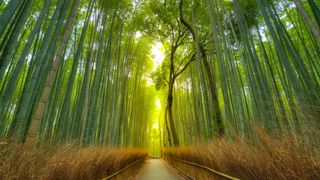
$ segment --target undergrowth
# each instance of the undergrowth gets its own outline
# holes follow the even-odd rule
[[[78,149],[71,145],[65,145],[56,147],[36,148],[30,144],[26,144],[22,145],[14,145],[16,146],[9,145],[0,147],[0,179],[44,179],[48,180],[55,179],[53,180],[74,179],[80,180],[83,179],[101,179],[112,174],[136,161],[147,157],[147,152],[139,149],[117,149],[97,147],[93,147]],[[124,179],[133,175],[138,168],[137,167],[129,169],[117,177],[119,179]]]
[[[166,148],[162,149],[163,156],[170,164],[196,178],[197,179],[211,179],[215,178],[219,179],[219,176],[214,175],[205,170],[170,159],[169,157],[199,164],[240,179],[320,179],[320,160],[319,153],[315,147],[307,140],[302,140],[300,141],[294,140],[290,137],[285,137],[277,139],[272,138],[265,133],[259,133],[259,143],[253,144],[244,139],[229,140],[223,139],[217,139],[208,144],[203,144],[190,147]]]

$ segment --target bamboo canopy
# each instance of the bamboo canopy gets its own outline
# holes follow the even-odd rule
[[[177,146],[206,141],[214,138],[240,136],[257,142],[256,128],[261,127],[273,136],[285,135],[311,137],[313,130],[319,129],[320,103],[320,2],[312,0],[274,0],[132,0],[0,0],[0,139],[14,139],[18,144],[35,138],[41,143],[53,143],[76,142],[80,147],[94,144],[124,147],[131,146],[135,147],[162,146]],[[159,54],[152,53],[156,44],[160,44],[158,48],[163,57],[160,63],[154,60]]]

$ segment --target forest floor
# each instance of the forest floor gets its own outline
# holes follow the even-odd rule
[[[163,160],[159,159],[147,159],[140,171],[137,175],[135,179],[138,180],[151,180],[149,179],[156,180],[179,180],[183,179],[182,177],[178,175],[178,173]]]

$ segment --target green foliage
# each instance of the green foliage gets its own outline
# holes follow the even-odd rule
[[[235,12],[235,2],[233,1],[227,1],[226,4],[226,10],[227,10],[226,14],[228,15],[226,18],[226,22],[228,22],[232,23],[233,30],[232,28],[231,30],[231,26],[227,26],[227,30],[229,31],[231,39],[233,37],[232,32],[233,31],[234,31],[237,36],[236,37],[236,38],[241,40],[239,23],[245,23],[245,26],[250,29],[253,28],[258,23],[259,19],[259,11],[258,9],[256,0],[238,0],[240,10],[241,10],[244,22],[239,22],[237,18],[238,15]]]
[[[303,1],[303,6],[310,19],[305,19],[291,1],[247,0],[184,0],[180,9],[180,0],[89,0],[85,1],[73,0],[59,0],[31,1],[12,0],[0,2],[0,137],[23,141],[34,133],[44,142],[61,142],[72,141],[82,145],[96,144],[122,146],[144,146],[152,125],[150,120],[154,113],[156,97],[161,99],[160,131],[152,135],[153,139],[159,135],[162,140],[154,142],[170,145],[175,137],[183,144],[189,144],[221,135],[230,136],[234,134],[256,140],[253,128],[260,123],[271,135],[284,134],[301,134],[307,137],[312,135],[307,129],[308,125],[318,127],[320,99],[319,93],[320,81],[320,53],[315,31],[311,29],[309,23],[319,26],[319,2],[313,0]],[[151,50],[154,42],[161,42],[166,57],[161,66],[152,72]],[[152,78],[155,89],[150,82]]]
[[[160,90],[166,87],[167,85],[166,75],[166,71],[164,66],[159,67],[151,74],[151,78],[152,78],[154,83],[157,90]]]

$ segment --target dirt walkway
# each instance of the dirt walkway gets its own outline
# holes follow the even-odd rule
[[[178,176],[175,172],[176,171],[172,169],[167,166],[163,160],[157,159],[151,159],[147,160],[141,170],[138,174],[136,178],[138,180],[178,180],[182,179],[182,178]]]

